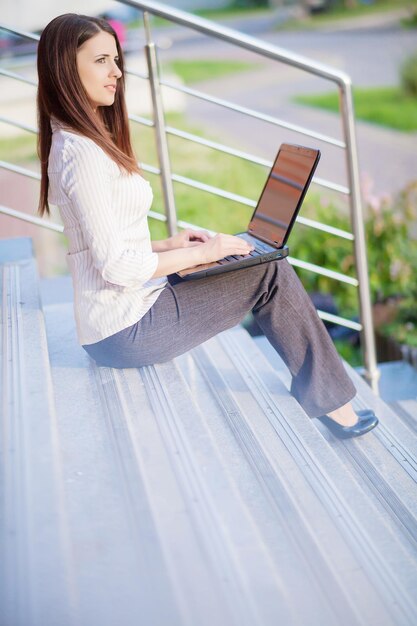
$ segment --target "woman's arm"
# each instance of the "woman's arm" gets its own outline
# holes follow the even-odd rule
[[[151,243],[152,251],[157,253],[165,251],[169,249],[168,244],[168,239],[163,239],[165,240],[153,240]]]

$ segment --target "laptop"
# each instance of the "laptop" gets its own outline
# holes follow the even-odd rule
[[[242,269],[257,264],[285,258],[289,252],[287,242],[320,158],[320,150],[284,143],[279,150],[248,226],[247,231],[235,234],[251,243],[255,248],[249,255],[243,255],[229,256],[214,262],[199,265],[179,271],[177,275],[186,280],[198,279],[220,273]]]

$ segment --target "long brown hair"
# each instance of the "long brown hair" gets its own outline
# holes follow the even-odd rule
[[[47,168],[52,139],[51,117],[55,118],[73,131],[91,139],[98,145],[124,170],[130,173],[140,172],[132,149],[124,93],[125,89],[123,53],[117,35],[109,23],[103,19],[70,13],[56,17],[43,30],[38,47],[37,65],[39,82],[38,83],[37,104],[39,133],[38,138],[38,153],[41,163],[41,185],[38,211],[40,215],[50,214],[48,200],[49,181]],[[118,65],[123,75],[119,80],[113,106],[98,107],[96,114],[79,77],[76,62],[78,48],[101,31],[105,31],[115,38],[119,58]]]

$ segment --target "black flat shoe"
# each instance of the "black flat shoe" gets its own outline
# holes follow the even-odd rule
[[[357,423],[351,426],[344,426],[338,423],[326,415],[317,417],[335,436],[342,439],[354,437],[362,435],[368,432],[377,426],[378,422],[378,419],[373,411],[369,409],[357,411],[356,412],[358,419]]]

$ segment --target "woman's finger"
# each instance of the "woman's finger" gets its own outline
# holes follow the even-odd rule
[[[202,242],[205,242],[209,240],[209,238],[208,234],[203,231],[191,231],[190,233],[190,237],[192,240],[196,240],[196,239]]]

